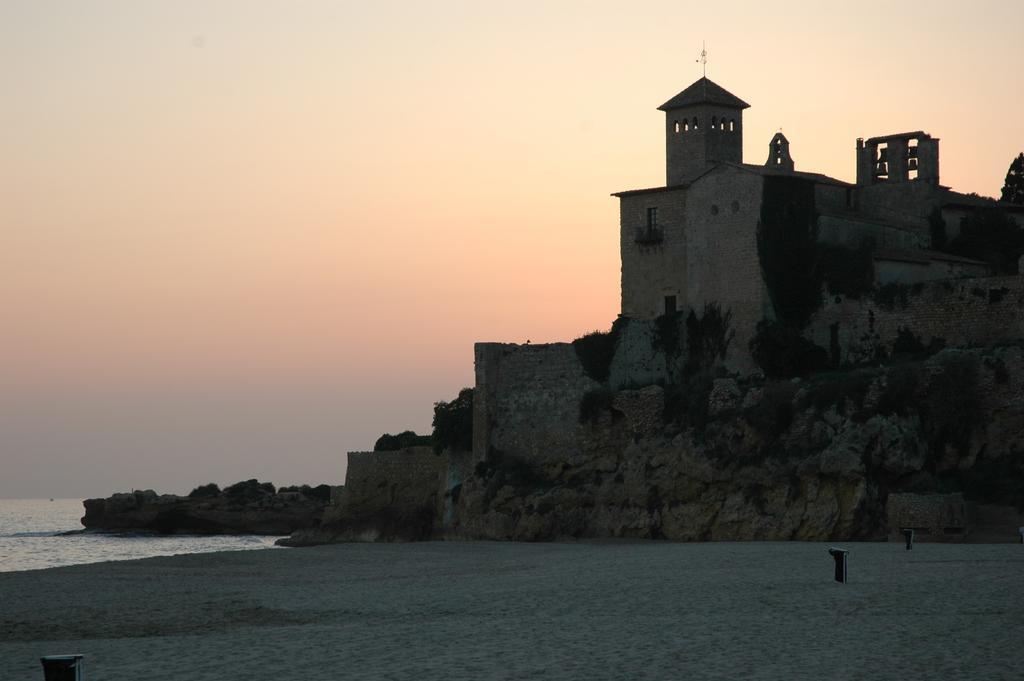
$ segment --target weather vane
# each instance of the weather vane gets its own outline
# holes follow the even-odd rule
[[[703,77],[707,78],[706,77],[706,70],[707,58],[706,43],[702,40],[702,51],[699,59],[694,61],[698,62],[702,64],[703,72]]]

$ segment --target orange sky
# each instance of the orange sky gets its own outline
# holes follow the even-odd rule
[[[769,138],[782,126],[798,167],[853,180],[855,138],[919,129],[941,138],[941,180],[959,190],[997,195],[1011,158],[1024,149],[1024,90],[1016,80],[1024,63],[1024,4],[1016,2],[862,2],[843,10],[816,3],[429,2],[103,1],[8,0],[0,5],[0,211],[0,312],[5,322],[0,354],[0,497],[98,495],[132,487],[184,492],[201,483],[257,477],[281,484],[343,481],[345,450],[370,448],[381,431],[429,430],[432,403],[472,384],[472,342],[568,340],[611,322],[618,309],[617,205],[610,192],[664,183],[663,116],[655,108],[701,75],[695,59],[707,40],[709,77],[753,105],[745,114],[745,161],[763,163]]]

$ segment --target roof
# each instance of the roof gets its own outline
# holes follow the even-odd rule
[[[751,106],[704,76],[657,108],[666,111],[704,104],[713,104],[731,108],[744,109]]]
[[[855,185],[823,174],[792,170],[781,170],[768,166],[753,164],[737,164],[725,162],[726,164],[763,175],[768,176],[772,176],[795,177],[810,180],[822,184],[830,184],[845,187],[854,187]]]
[[[740,164],[728,162],[709,163],[706,169],[686,182],[675,185],[629,190],[614,193],[610,196],[619,197],[684,189],[688,188],[704,176],[718,168],[726,166],[764,176],[794,177],[808,180],[823,184],[829,184],[844,187],[853,187],[854,185],[822,174],[798,171],[782,171],[769,167],[752,164]]]

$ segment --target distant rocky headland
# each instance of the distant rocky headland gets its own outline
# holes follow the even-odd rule
[[[318,526],[331,496],[331,488],[326,485],[275,488],[272,483],[261,483],[254,479],[234,484],[222,490],[213,483],[198,487],[186,496],[159,494],[151,490],[115,494],[107,498],[88,499],[84,501],[85,513],[82,523],[87,530],[114,532],[149,532],[159,534],[245,534],[284,535]]]

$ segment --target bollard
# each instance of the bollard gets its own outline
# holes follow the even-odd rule
[[[44,656],[40,658],[44,672],[44,681],[84,681],[84,656],[79,654],[67,655]]]
[[[910,528],[904,528],[902,531],[905,539],[906,545],[906,550],[912,550],[913,546],[914,538],[915,534],[914,529]]]
[[[847,583],[847,558],[849,551],[833,547],[829,547],[828,552],[833,558],[835,566],[834,578],[836,582],[843,583]]]

